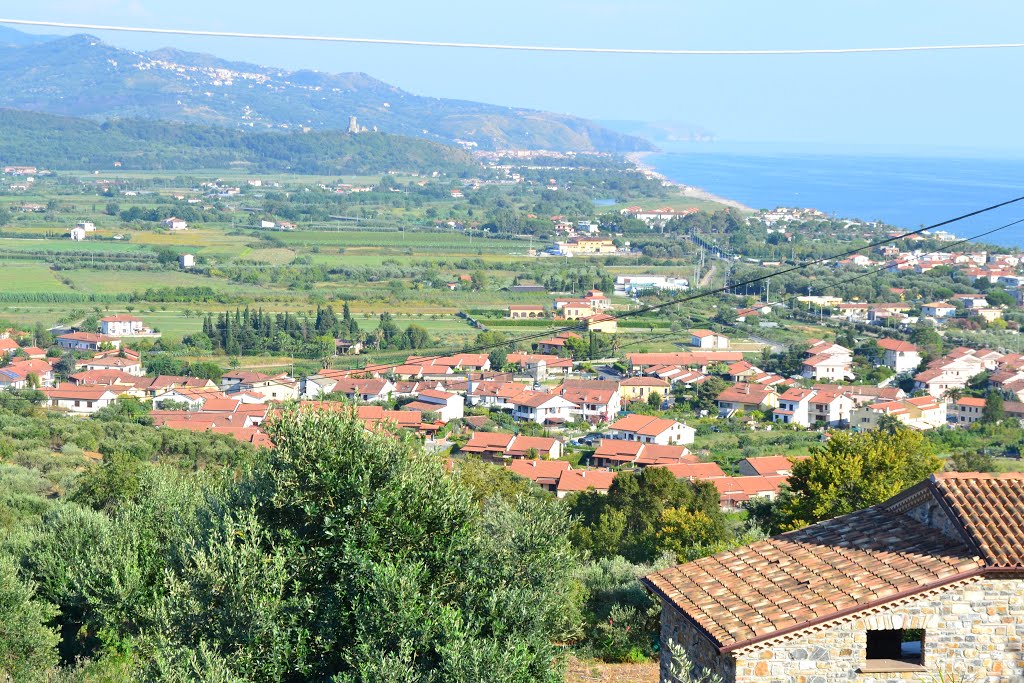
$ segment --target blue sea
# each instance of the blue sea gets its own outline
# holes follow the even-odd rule
[[[757,209],[772,209],[780,206],[814,208],[841,218],[877,219],[898,227],[911,229],[934,224],[991,205],[1024,195],[1024,158],[1007,158],[942,155],[831,154],[810,152],[748,151],[741,146],[722,148],[714,143],[694,146],[692,151],[648,155],[643,161],[673,181],[696,187]],[[1024,201],[1016,204],[940,228],[966,238],[1024,217]],[[979,239],[989,243],[1024,248],[1024,223]]]

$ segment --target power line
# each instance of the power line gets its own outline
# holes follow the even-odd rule
[[[57,28],[210,37],[338,43],[495,50],[530,52],[647,55],[692,56],[763,56],[851,54],[1010,49],[1024,47],[1024,43],[997,43],[834,48],[780,49],[709,49],[615,48],[530,45],[414,40],[391,38],[371,38],[221,31],[91,24],[84,23],[26,20],[0,18],[1,24]]]
[[[922,255],[929,256],[963,245],[1017,225],[1024,223],[1024,217],[1011,222],[972,236],[948,244],[944,244],[942,249],[937,249]],[[832,284],[831,288],[838,287],[879,273],[890,268],[896,262],[888,262],[880,267],[860,273],[854,276]],[[620,349],[648,343],[651,341],[679,335],[678,331],[646,337],[643,339],[619,346]],[[801,294],[796,294],[775,302],[766,302],[765,305],[782,306],[789,302],[800,298]],[[719,323],[725,326],[739,330],[739,327],[731,323]]]

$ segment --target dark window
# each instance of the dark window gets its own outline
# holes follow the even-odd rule
[[[888,660],[910,664],[921,664],[924,636],[924,631],[919,629],[892,629],[888,630],[867,630],[867,639],[866,658],[869,662],[873,660]]]

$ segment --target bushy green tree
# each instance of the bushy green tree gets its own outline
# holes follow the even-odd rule
[[[267,427],[276,445],[266,461],[209,507],[195,534],[175,552],[156,612],[155,651],[147,676],[158,681],[163,667],[195,666],[191,654],[200,652],[242,681],[270,681],[555,681],[559,679],[558,654],[553,643],[575,636],[580,616],[572,572],[578,561],[568,538],[570,523],[565,510],[555,502],[533,496],[493,497],[481,504],[458,478],[446,474],[441,459],[424,453],[412,439],[384,433],[369,434],[353,415],[306,412],[288,414]]]
[[[8,680],[20,682],[49,681],[58,662],[57,651],[58,635],[48,624],[57,611],[54,607],[38,599],[33,584],[19,577],[16,565],[10,558],[0,558],[0,676],[6,675]]]
[[[943,461],[936,456],[929,442],[921,433],[895,424],[891,429],[883,429],[862,433],[835,432],[825,444],[812,447],[810,458],[795,462],[788,486],[773,505],[758,507],[752,515],[761,527],[772,532],[790,530],[845,514],[880,503],[941,469]]]
[[[572,514],[579,516],[581,524],[576,533],[577,543],[598,558],[620,555],[632,562],[650,562],[666,551],[681,553],[690,545],[708,545],[722,540],[729,532],[719,506],[719,493],[709,482],[692,482],[678,479],[666,468],[649,467],[635,473],[627,472],[617,475],[606,496],[592,491],[576,494],[569,504]]]

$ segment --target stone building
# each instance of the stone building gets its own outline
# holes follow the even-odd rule
[[[662,681],[669,681],[669,639],[685,648],[696,666],[720,674],[726,683],[818,683],[940,680],[939,674],[977,682],[1024,681],[1024,475],[939,474],[880,505],[650,575],[641,580],[662,601]]]

